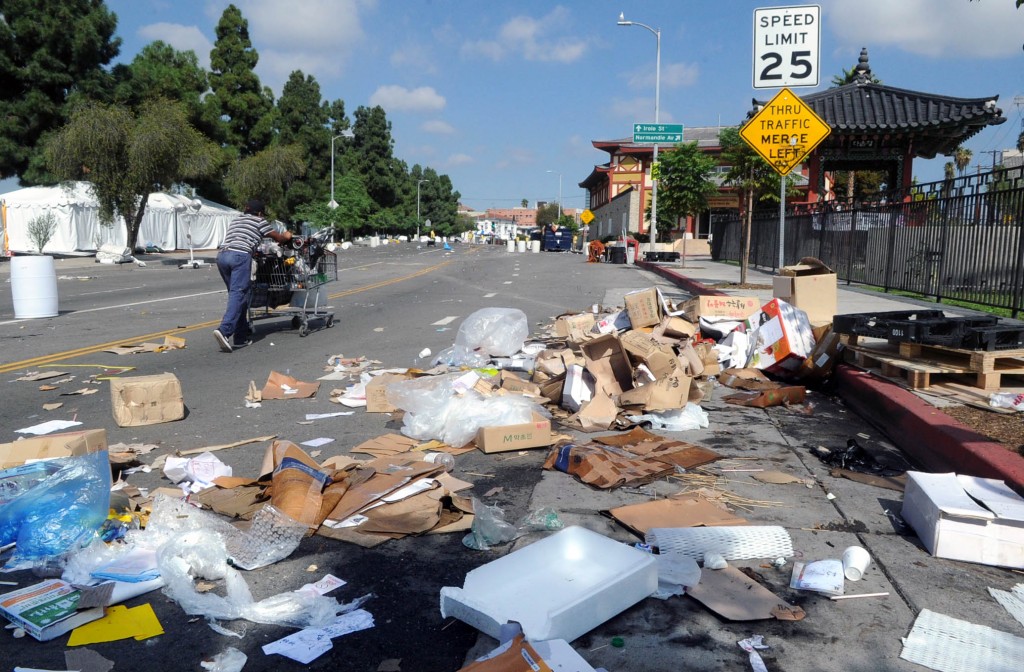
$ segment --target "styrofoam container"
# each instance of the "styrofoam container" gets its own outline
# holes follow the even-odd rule
[[[473,570],[467,574],[462,588],[448,587],[441,588],[440,601],[442,617],[455,617],[497,639],[501,625],[510,621],[519,622],[528,641],[563,639],[570,642],[652,594],[658,587],[657,565],[653,556],[584,528],[573,526]]]

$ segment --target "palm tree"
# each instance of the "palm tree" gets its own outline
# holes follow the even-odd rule
[[[958,146],[954,153],[954,161],[958,172],[962,177],[968,168],[973,157],[973,151],[963,146]]]
[[[955,166],[953,162],[946,162],[944,165],[944,178],[946,181],[950,181],[954,179],[955,175]]]

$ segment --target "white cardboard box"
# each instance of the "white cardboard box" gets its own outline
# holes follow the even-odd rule
[[[519,622],[527,641],[562,639],[570,642],[652,594],[658,586],[657,567],[654,556],[581,527],[572,526],[470,571],[466,576],[463,587],[445,587],[441,589],[441,615],[455,617],[498,639],[501,625],[510,621]]]
[[[1024,569],[1024,500],[1000,481],[950,473],[936,474],[908,471],[902,511],[902,517],[915,531],[925,546],[934,556],[989,565]]]

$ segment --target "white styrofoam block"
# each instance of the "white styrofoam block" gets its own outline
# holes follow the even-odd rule
[[[501,625],[510,621],[519,623],[526,638],[531,641],[562,639],[570,642],[655,592],[658,586],[657,566],[653,556],[584,528],[572,526],[475,569],[467,574],[462,588],[446,586],[440,590],[441,616],[457,618],[497,639]]]

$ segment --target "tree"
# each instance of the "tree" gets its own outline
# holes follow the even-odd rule
[[[958,172],[961,177],[963,176],[968,168],[973,157],[973,152],[968,148],[959,145],[954,152],[953,156],[955,165]]]
[[[398,201],[399,183],[403,176],[404,171],[397,169],[393,154],[394,142],[391,133],[391,123],[387,120],[385,111],[379,106],[369,107],[361,106],[355,111],[353,128],[354,136],[349,142],[345,143],[345,162],[347,170],[354,170],[362,179],[370,196],[380,209],[394,208]],[[395,229],[389,219],[389,230]]]
[[[538,225],[543,226],[556,222],[558,218],[558,212],[559,208],[557,203],[548,203],[537,208],[536,221]]]
[[[149,194],[154,191],[166,190],[184,179],[211,174],[217,169],[217,147],[189,123],[187,110],[181,103],[158,99],[146,104],[137,114],[125,106],[86,102],[75,108],[67,124],[51,136],[44,148],[48,168],[62,180],[88,180],[99,203],[100,220],[110,225],[116,216],[124,217],[127,229],[129,247],[134,250]]]
[[[719,136],[719,143],[722,149],[721,161],[730,168],[724,176],[723,183],[736,187],[740,191],[741,209],[741,238],[740,283],[744,285],[747,281],[753,213],[756,203],[766,200],[768,194],[779,193],[779,174],[742,139],[737,128],[723,128]]]
[[[46,175],[43,136],[63,125],[67,119],[67,100],[76,93],[95,94],[107,90],[109,75],[102,69],[119,53],[120,39],[113,37],[116,27],[116,16],[99,0],[4,0],[0,5],[0,179],[18,176],[23,185],[51,182],[53,177]]]
[[[329,107],[322,103],[319,83],[311,76],[306,76],[300,71],[293,71],[282,90],[282,94],[277,103],[277,142],[285,145],[294,144],[302,147],[306,162],[306,170],[302,179],[292,182],[286,192],[282,211],[277,214],[283,219],[288,220],[300,205],[318,200],[326,202],[330,175],[330,161],[331,131],[329,125]]]
[[[955,177],[955,164],[952,162],[946,162],[944,165],[944,179],[947,181],[952,181]]]
[[[708,197],[717,192],[717,187],[711,179],[717,164],[715,159],[701,150],[696,142],[678,144],[661,158],[658,199],[658,210],[660,215],[674,224],[680,219],[689,216],[697,217],[700,213],[708,209]],[[683,262],[685,263],[685,248]]]
[[[269,145],[273,134],[273,98],[269,91],[263,88],[254,70],[259,58],[250,41],[247,22],[238,8],[232,4],[225,9],[216,28],[216,42],[210,55],[211,59],[210,85],[212,90],[210,102],[217,115],[225,119],[225,136],[222,140],[229,150],[241,157],[254,155]]]
[[[355,175],[344,175],[336,181],[335,199],[338,203],[338,208],[332,210],[324,200],[313,201],[298,206],[295,213],[296,217],[316,228],[332,225],[342,228],[344,239],[351,238],[354,232],[366,228],[368,218],[373,208],[373,203],[360,180]]]
[[[301,145],[274,145],[252,156],[244,158],[230,167],[225,177],[225,186],[234,204],[240,207],[247,199],[256,198],[263,200],[267,207],[267,214],[275,219],[285,206],[284,198],[288,187],[294,180],[304,174],[306,166]]]
[[[528,200],[524,198],[524,199],[521,200],[520,207],[525,208],[529,207],[528,206]]]

